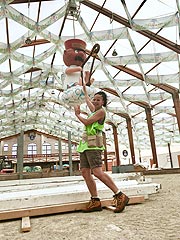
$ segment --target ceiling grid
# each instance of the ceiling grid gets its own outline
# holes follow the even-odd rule
[[[72,140],[78,143],[83,129],[82,124],[78,123],[72,108],[63,102],[61,96],[63,92],[63,80],[66,67],[63,61],[64,41],[71,38],[80,38],[87,43],[86,52],[88,56],[96,43],[100,44],[100,50],[96,56],[93,75],[95,79],[92,87],[103,90],[108,94],[107,121],[106,130],[109,122],[117,127],[119,145],[130,146],[128,136],[127,121],[131,121],[134,148],[139,150],[152,149],[151,138],[152,132],[148,131],[146,109],[151,109],[152,126],[156,147],[166,146],[170,143],[175,144],[180,144],[180,105],[179,92],[180,88],[179,61],[180,46],[179,29],[179,1],[173,0],[153,0],[149,1],[145,0],[120,0],[113,0],[113,5],[111,0],[90,1],[86,0],[31,0],[0,1],[0,26],[1,30],[0,45],[0,140],[18,134],[22,131],[36,130],[57,137],[68,138],[67,131],[71,131]],[[113,144],[112,131],[107,131],[107,144]],[[92,63],[91,57],[85,66],[88,71]],[[87,107],[82,103],[81,109],[87,114]],[[118,54],[113,56],[113,51]],[[149,11],[150,7],[155,11]]]

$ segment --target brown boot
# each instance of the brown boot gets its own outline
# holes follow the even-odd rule
[[[92,198],[91,196],[91,199],[88,204],[86,208],[87,209],[85,209],[82,211],[86,213],[91,212],[98,211],[102,211],[102,208],[101,203],[99,198]]]
[[[120,192],[119,193],[114,195],[114,199],[115,205],[116,207],[114,211],[115,213],[119,213],[123,211],[126,205],[128,204],[129,200],[129,199],[124,193]]]

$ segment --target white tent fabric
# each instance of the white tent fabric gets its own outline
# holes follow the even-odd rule
[[[98,57],[95,61],[93,77],[96,79],[92,87],[98,90],[103,89],[111,89],[108,93],[107,122],[111,122],[117,126],[119,144],[129,148],[126,120],[122,114],[127,114],[132,121],[134,145],[136,149],[151,149],[145,110],[137,103],[145,103],[152,109],[153,129],[157,146],[166,146],[169,142],[180,144],[179,127],[172,97],[168,91],[163,90],[160,86],[165,85],[179,91],[180,87],[180,77],[179,73],[180,63],[179,59],[180,45],[180,38],[179,15],[180,11],[179,0],[159,0],[141,1],[124,0],[88,1],[72,0],[66,1],[53,0],[41,1],[31,0],[19,0],[0,1],[0,105],[0,139],[33,129],[67,140],[67,131],[71,131],[73,141],[78,142],[80,138],[83,128],[74,115],[73,108],[64,103],[61,97],[63,89],[62,85],[66,67],[63,61],[64,41],[73,38],[83,39],[87,44],[88,53],[97,42],[100,46]],[[163,42],[156,41],[141,34],[142,29],[158,36],[162,36],[167,41]],[[107,131],[107,142],[113,144],[112,131]],[[91,57],[84,68],[90,70],[92,62]],[[86,106],[82,103],[81,107],[84,112],[88,111]],[[105,13],[99,13],[100,6]],[[111,55],[115,49],[117,56]],[[32,42],[26,45],[26,39]],[[118,23],[117,19],[121,19],[122,23]],[[106,129],[110,128],[107,124]]]

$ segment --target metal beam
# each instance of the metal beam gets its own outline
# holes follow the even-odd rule
[[[158,164],[157,155],[155,141],[153,126],[152,120],[151,109],[152,108],[146,107],[145,109],[147,121],[148,126],[149,134],[151,145],[152,153],[153,157],[153,161],[156,165],[157,168],[158,166]]]
[[[153,157],[153,161],[156,165],[157,168],[158,166],[157,156],[156,147],[154,134],[153,125],[151,111],[152,110],[147,103],[143,102],[139,102],[135,101],[136,102],[131,101],[134,103],[145,109],[146,116],[148,128],[150,141],[151,145],[151,148]]]
[[[175,110],[176,114],[177,121],[179,130],[180,133],[180,102],[179,93],[177,91],[173,93],[172,96]]]
[[[107,9],[103,7],[88,0],[81,1],[81,3],[82,4],[83,4],[110,18],[111,19],[113,15],[113,20],[131,29],[132,28],[128,20],[122,17],[115,13],[114,13]],[[161,36],[160,36],[155,33],[148,30],[138,30],[140,31],[135,31],[137,32],[144,36],[148,37],[150,39],[166,47],[179,54],[180,54],[180,45],[177,44]]]
[[[115,148],[116,162],[117,166],[121,165],[120,164],[119,148],[118,143],[118,137],[117,128],[113,123],[109,122],[107,123],[112,126],[114,139]]]
[[[16,4],[27,3],[31,2],[29,3],[36,2],[40,2],[47,1],[45,2],[50,1],[55,1],[53,0],[15,0],[9,4]]]
[[[144,81],[143,75],[139,72],[125,66],[121,65],[115,65],[117,66],[113,65],[111,66],[126,73],[139,79],[143,81]]]
[[[134,164],[136,163],[135,159],[135,155],[134,144],[133,140],[132,127],[131,120],[130,118],[126,118],[127,127],[129,140],[131,155],[132,163]]]
[[[29,44],[25,44],[21,46],[21,48],[26,47],[38,45],[43,44],[50,43],[50,41],[45,39],[37,39],[35,40],[31,40],[31,43]]]

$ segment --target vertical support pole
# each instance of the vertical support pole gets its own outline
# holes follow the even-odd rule
[[[135,160],[135,153],[133,139],[132,128],[131,119],[130,118],[126,118],[127,127],[129,140],[131,155],[132,163],[135,164],[136,163]]]
[[[61,171],[63,168],[62,155],[62,145],[61,138],[58,139],[58,143],[59,157],[59,165]]]
[[[178,159],[179,169],[180,167],[180,155],[178,155]]]
[[[108,171],[108,167],[107,156],[107,149],[106,140],[106,136],[105,132],[102,132],[103,138],[103,143],[105,148],[104,153],[104,159],[105,171]]]
[[[173,101],[176,114],[177,122],[179,130],[180,133],[180,104],[179,93],[180,92],[176,91],[172,94],[172,97]]]
[[[113,130],[114,140],[115,146],[115,150],[116,158],[117,166],[121,165],[120,164],[119,149],[118,142],[117,127],[113,124],[112,126]]]
[[[171,154],[170,143],[168,143],[168,147],[170,160],[171,168],[173,168],[172,155]]]
[[[17,172],[19,175],[19,179],[23,179],[23,163],[24,147],[24,133],[22,130],[20,134],[17,138]]]
[[[139,147],[138,151],[139,149],[139,158],[140,164],[142,162],[141,157],[141,151]]]
[[[157,155],[156,151],[155,140],[152,121],[151,109],[149,107],[145,107],[146,116],[147,120],[148,127],[150,140],[151,144],[152,153],[153,157],[153,160],[156,165],[157,168],[158,166]]]
[[[69,159],[69,172],[70,176],[74,175],[71,173],[73,173],[72,168],[72,155],[71,140],[71,133],[72,132],[68,131],[68,145]]]
[[[3,141],[0,141],[0,155],[2,155],[3,149]]]

